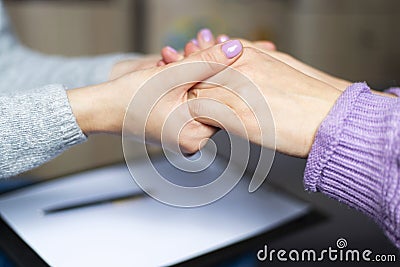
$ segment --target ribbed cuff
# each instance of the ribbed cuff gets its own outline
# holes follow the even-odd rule
[[[37,88],[12,95],[0,97],[0,106],[2,106],[0,125],[2,129],[0,144],[0,178],[4,178],[13,176],[25,171],[36,167],[46,162],[55,157],[73,145],[83,142],[87,139],[79,127],[73,114],[63,85],[49,85],[48,86]]]
[[[53,91],[51,88],[48,92],[48,94],[52,95],[54,111],[53,109],[53,114],[48,114],[50,121],[54,121],[54,123],[51,127],[59,130],[58,135],[60,139],[61,150],[65,150],[65,149],[77,144],[84,142],[87,138],[80,128],[73,113],[65,90],[60,90],[56,84]]]
[[[38,163],[42,160],[46,161],[54,157],[74,145],[84,142],[87,138],[81,130],[72,111],[64,86],[59,84],[52,84],[44,87],[35,89],[26,93],[24,100],[28,101],[24,106],[30,105],[30,110],[28,109],[24,115],[20,117],[23,122],[25,127],[29,127],[29,123],[35,122],[35,126],[29,129],[25,129],[26,133],[29,131],[32,137],[35,136],[36,142],[32,148],[33,158],[38,158]],[[32,122],[26,122],[29,118]]]
[[[307,162],[304,177],[305,189],[311,191],[319,191],[368,214],[381,224],[387,234],[396,245],[400,245],[398,237],[400,218],[398,203],[400,203],[400,187],[398,179],[398,168],[396,162],[399,151],[397,145],[400,116],[398,111],[399,103],[398,99],[372,94],[366,83],[355,83],[346,89],[319,128]]]

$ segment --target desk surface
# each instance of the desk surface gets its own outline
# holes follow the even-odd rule
[[[44,208],[83,197],[89,197],[118,192],[138,190],[125,166],[113,166],[33,186],[0,197],[0,211],[4,220],[44,261],[53,266],[133,266],[153,266],[177,264],[259,235],[305,215],[310,210],[307,204],[270,189],[265,188],[252,194],[247,193],[248,180],[243,179],[234,190],[225,197],[213,204],[198,208],[190,209],[175,208],[160,203],[150,198],[117,204],[109,204],[46,216],[42,212]]]

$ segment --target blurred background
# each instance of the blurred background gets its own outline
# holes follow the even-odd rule
[[[400,29],[399,25],[400,1],[396,0],[204,0],[51,0],[8,0],[6,3],[16,31],[23,43],[41,52],[71,56],[92,55],[115,52],[159,53],[160,49],[167,44],[179,49],[203,27],[208,27],[215,32],[255,40],[267,39],[275,42],[278,48],[313,66],[340,77],[353,81],[366,81],[375,89],[397,86],[400,80]],[[376,246],[376,252],[397,252],[372,221],[343,205],[318,194],[308,194],[303,192],[302,177],[305,161],[278,154],[268,182],[312,203],[332,217],[329,223],[277,242],[274,247],[315,247],[332,245],[338,237],[345,237],[355,246]],[[123,161],[120,137],[97,135],[86,143],[70,150],[51,162],[31,172],[30,175],[47,178]]]

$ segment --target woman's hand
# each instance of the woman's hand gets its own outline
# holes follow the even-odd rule
[[[193,115],[200,122],[217,127],[222,127],[254,142],[269,147],[276,147],[278,151],[300,157],[306,157],[310,151],[317,129],[335,102],[347,85],[347,82],[338,80],[308,66],[288,55],[277,51],[273,43],[266,41],[251,42],[241,39],[244,47],[244,54],[231,67],[250,79],[236,79],[228,69],[218,74],[211,82],[221,86],[213,86],[205,83],[196,85],[194,89],[190,91],[190,98],[197,99],[189,104]],[[185,47],[185,55],[187,56],[212,46],[217,42],[220,43],[230,39],[224,35],[218,36],[216,40],[210,31],[206,29],[199,32],[196,39],[188,43]],[[264,113],[266,117],[270,111],[272,113],[275,129],[270,129],[271,125],[260,125],[259,115]],[[161,54],[165,62],[172,62],[181,58],[171,56],[172,50],[168,49],[168,53],[163,49]],[[269,128],[264,130],[271,131],[275,130],[276,141],[271,140],[270,135],[262,134],[260,127]],[[254,87],[259,87],[261,97],[253,97],[258,94],[247,91]],[[226,107],[230,108],[238,119],[229,112]],[[251,104],[249,107],[250,95],[252,95]],[[265,102],[267,102],[270,110],[266,107]]]
[[[242,45],[238,46],[238,42],[228,42],[223,45],[218,45],[192,55],[180,62],[160,67],[155,67],[130,73],[106,83],[68,91],[68,95],[72,109],[77,121],[84,133],[89,134],[104,132],[120,134],[123,127],[124,119],[130,121],[128,131],[133,137],[142,138],[144,134],[140,126],[146,124],[146,139],[159,144],[163,130],[167,147],[174,149],[178,146],[186,153],[193,153],[197,151],[204,140],[209,138],[215,131],[215,129],[192,119],[188,106],[188,92],[197,82],[211,77],[236,61],[242,51]],[[155,106],[149,115],[143,113],[147,108]],[[179,106],[183,106],[171,116],[171,112]],[[231,51],[231,44],[235,44],[235,51]],[[162,127],[168,118],[168,127]],[[157,102],[153,102],[154,96],[162,98],[156,98]],[[178,136],[176,127],[179,127]]]
[[[342,91],[344,91],[352,82],[335,77],[308,65],[292,56],[286,53],[277,50],[275,44],[269,41],[257,41],[253,42],[239,38],[244,47],[250,47],[261,50],[269,55],[274,57],[288,65],[309,76],[322,81]],[[210,30],[204,29],[197,34],[197,38],[187,43],[185,47],[184,54],[186,56],[207,48],[218,43],[222,43],[230,39],[227,35],[220,35],[215,39]],[[184,57],[176,55],[172,49],[163,48],[161,52],[162,61],[168,64],[168,63],[175,62],[182,59]]]
[[[191,92],[196,100],[189,103],[192,114],[200,122],[218,127],[223,127],[246,138],[255,143],[270,147],[274,146],[272,140],[266,135],[261,135],[259,123],[256,118],[260,114],[268,115],[269,111],[265,105],[266,101],[273,116],[275,127],[276,147],[278,151],[291,155],[301,157],[306,157],[310,151],[317,129],[340,95],[341,91],[328,84],[304,74],[261,50],[251,47],[245,47],[242,56],[230,67],[249,78],[246,83],[246,79],[236,79],[232,74],[224,75],[229,72],[229,68],[215,76],[212,82],[220,86],[214,86],[203,83],[197,85]],[[235,113],[243,123],[247,136],[243,136],[241,127],[227,110],[226,106]],[[251,95],[255,95],[253,90],[258,87],[263,97],[249,99]],[[271,127],[271,125],[261,125],[262,128]],[[248,101],[250,106],[243,102]],[[266,129],[270,132],[275,129]]]
[[[264,52],[305,74],[313,78],[317,79],[334,87],[343,92],[347,87],[353,83],[353,82],[333,76],[304,63],[289,54],[277,50],[275,44],[269,41],[258,41],[252,42],[244,39],[236,38],[241,41],[244,47],[251,47],[256,49],[260,49]],[[207,28],[198,32],[197,38],[187,43],[185,47],[184,55],[187,56],[195,52],[199,51],[217,43],[222,43],[230,39],[227,35],[219,35],[215,40],[212,34]],[[174,55],[171,49],[168,53],[164,48],[161,53],[162,58],[162,62],[170,63],[181,59],[184,57]],[[372,90],[373,93],[384,96],[392,97],[396,97],[395,95],[374,90]],[[211,35],[211,38],[207,37],[208,41],[204,41],[204,36]]]

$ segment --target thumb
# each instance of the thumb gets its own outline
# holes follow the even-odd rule
[[[165,68],[173,68],[173,77],[169,77],[177,84],[185,84],[185,86],[181,86],[182,90],[187,90],[196,83],[205,80],[214,75],[220,72],[233,63],[241,56],[243,49],[242,43],[238,40],[231,40],[224,43],[213,46],[204,50],[199,51],[178,62],[172,63],[162,67]]]

